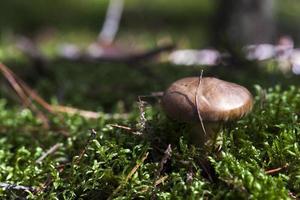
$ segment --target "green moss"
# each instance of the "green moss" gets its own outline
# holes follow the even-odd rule
[[[121,185],[120,189],[112,196],[117,199],[150,198],[154,195],[159,199],[235,199],[289,199],[291,194],[300,196],[300,172],[298,167],[300,162],[298,110],[300,106],[300,90],[295,87],[283,90],[278,87],[269,89],[262,95],[263,90],[257,86],[255,101],[255,107],[252,113],[244,119],[238,122],[229,124],[222,130],[222,148],[220,152],[208,155],[211,164],[205,163],[201,150],[187,143],[183,136],[171,141],[166,138],[167,134],[174,134],[185,135],[187,130],[183,124],[178,124],[167,119],[156,106],[146,106],[147,127],[143,136],[137,136],[123,129],[113,128],[110,124],[115,123],[132,126],[138,123],[139,117],[137,109],[133,110],[128,120],[118,120],[111,118],[101,118],[97,120],[87,120],[77,116],[49,116],[52,126],[51,130],[45,130],[39,121],[30,110],[6,106],[5,100],[0,100],[0,128],[1,134],[0,141],[1,145],[0,154],[0,182],[29,186],[37,189],[51,179],[49,185],[44,192],[33,192],[10,189],[1,189],[0,194],[1,198],[22,197],[47,199],[51,198],[66,199],[106,199]],[[171,142],[172,148],[172,154],[157,175],[166,145]],[[58,143],[62,145],[56,152],[48,156],[40,163],[36,163],[37,159],[53,145]],[[89,128],[94,128],[98,131],[96,137],[89,142],[90,135]],[[271,174],[266,173],[266,170],[285,167],[278,172]],[[138,163],[141,164],[131,176],[127,177]],[[166,178],[159,184],[154,187],[155,182],[163,177]],[[141,161],[147,151],[149,155],[145,161]],[[203,166],[208,167],[209,179]],[[83,156],[79,159],[81,152],[85,149]],[[65,137],[61,132],[68,133]],[[59,170],[62,164],[64,170]]]

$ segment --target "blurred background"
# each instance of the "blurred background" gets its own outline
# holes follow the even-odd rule
[[[175,39],[187,40],[186,42],[192,47],[205,47],[213,44],[212,37],[216,34],[213,29],[226,28],[233,28],[235,25],[237,30],[246,35],[241,28],[259,26],[264,23],[265,26],[261,27],[271,35],[273,41],[282,34],[291,36],[297,42],[299,39],[299,34],[300,28],[296,25],[300,17],[299,10],[299,2],[292,0],[281,1],[277,0],[252,0],[226,1],[226,3],[220,0],[187,0],[183,3],[179,0],[155,0],[151,1],[141,0],[125,0],[123,13],[120,26],[120,35],[128,34],[128,31],[137,31],[137,37],[143,33],[151,34],[154,37],[162,37],[169,34]],[[43,1],[33,0],[29,1],[11,0],[1,2],[0,24],[2,36],[8,32],[13,32],[33,35],[50,28],[55,30],[81,35],[84,31],[87,34],[96,35],[101,27],[106,13],[109,1],[107,0],[92,0],[88,1],[78,0],[65,0]],[[266,33],[259,32],[256,37]],[[255,37],[249,33],[248,37]]]
[[[112,111],[116,109],[123,110],[130,109],[137,96],[163,90],[173,81],[184,76],[198,76],[203,68],[205,76],[213,75],[223,79],[236,82],[244,85],[253,90],[256,83],[266,88],[278,84],[287,87],[291,84],[298,84],[300,53],[297,49],[300,41],[300,27],[298,23],[300,19],[300,2],[296,0],[241,0],[237,1],[207,0],[174,0],[88,0],[34,0],[28,1],[11,0],[1,2],[0,13],[0,60],[9,66],[44,97],[50,101],[97,110]],[[121,16],[119,26],[115,36],[112,34],[113,41],[104,41],[103,32],[109,5],[114,3],[120,6],[117,10]],[[128,60],[126,56],[134,54],[143,55],[168,44],[177,46],[160,52],[149,59]],[[109,59],[100,62],[92,62],[99,46],[105,50]],[[1,95],[7,98],[14,99],[5,85],[1,87]],[[88,59],[74,59],[78,52],[87,51]],[[43,59],[34,57],[30,53],[33,47]],[[115,55],[123,58],[115,63]],[[90,45],[97,43],[96,48]],[[45,58],[47,62],[39,62]],[[24,46],[24,37],[27,42]]]

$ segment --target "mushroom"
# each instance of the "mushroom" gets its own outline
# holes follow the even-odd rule
[[[187,77],[174,82],[164,93],[162,100],[162,106],[168,116],[173,119],[182,122],[186,122],[192,125],[192,133],[191,137],[196,144],[205,146],[209,149],[215,143],[217,135],[216,133],[220,129],[223,122],[238,120],[251,111],[253,104],[253,99],[251,94],[245,87],[215,78],[211,77],[200,78],[198,77]]]

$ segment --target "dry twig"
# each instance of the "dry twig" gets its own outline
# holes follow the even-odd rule
[[[43,108],[47,111],[51,113],[65,113],[73,115],[77,114],[85,118],[92,119],[96,119],[100,117],[109,118],[119,118],[123,119],[128,117],[128,114],[104,114],[99,112],[89,111],[71,107],[58,105],[52,105],[47,102],[41,97],[10,69],[6,66],[0,62],[0,69],[5,77],[9,82],[16,92],[25,106],[29,107],[33,112],[37,113],[37,114],[44,124],[45,127],[49,128],[47,116],[33,104],[32,105],[32,100],[38,103]]]
[[[156,177],[159,177],[164,167],[164,166],[171,157],[172,155],[172,149],[170,143],[167,148],[164,152],[164,156],[162,158],[160,162],[159,168],[156,173]]]
[[[82,63],[91,63],[93,64],[105,62],[120,63],[130,63],[143,61],[151,59],[163,52],[171,51],[176,48],[174,44],[168,44],[153,48],[149,50],[141,51],[134,53],[123,53],[118,55],[110,56],[104,54],[95,56],[87,52],[79,53],[75,57],[65,56],[63,53],[59,52],[57,57],[53,59],[48,58],[36,47],[35,47],[33,42],[30,42],[32,48],[19,48],[22,53],[28,57],[36,63],[41,63],[41,65],[45,65],[49,63],[55,63],[63,61],[66,61]],[[28,37],[26,40],[31,41]]]
[[[18,96],[19,96],[22,101],[23,105],[27,107],[28,105],[29,107],[30,102],[23,90],[21,86],[18,83],[14,76],[9,69],[9,68],[4,65],[5,64],[0,63],[0,69],[5,77],[16,92]]]
[[[36,163],[40,163],[48,156],[56,152],[62,145],[61,143],[58,143],[54,145],[48,150],[39,158],[36,160]]]
[[[30,108],[31,110],[37,114],[37,115],[41,120],[42,121],[45,128],[49,128],[48,120],[47,116],[36,107],[32,102],[28,95],[24,89],[24,84],[18,80],[22,80],[16,76],[8,67],[1,63],[0,64],[0,69],[3,74],[5,77],[9,82],[18,95],[25,106]]]
[[[157,180],[156,180],[154,185],[155,187],[159,185],[165,181],[168,177],[168,175],[166,175],[162,177]]]
[[[266,170],[265,173],[271,175],[275,173],[279,172],[287,168],[289,165],[287,162],[284,166],[273,169]]]
[[[83,110],[71,107],[58,105],[52,105],[51,107],[54,112],[57,112],[70,114],[72,115],[77,114],[83,117],[90,119],[96,119],[100,117],[101,115],[102,114],[97,112],[91,111]]]
[[[97,132],[93,129],[91,129],[90,137],[88,139],[85,145],[84,146],[84,147],[81,151],[78,157],[75,159],[74,164],[78,164],[82,159],[86,151],[88,146],[91,142],[96,136]]]
[[[164,175],[166,176],[163,176],[157,180],[155,181],[154,186],[155,187],[156,187],[164,182],[165,182],[165,181],[168,177],[168,175]],[[149,190],[149,187],[147,187],[139,192],[143,193],[146,192]]]
[[[108,125],[115,128],[119,128],[127,131],[134,132],[136,131],[133,129],[133,128],[121,125],[115,124],[110,124]]]
[[[156,184],[159,179],[158,178],[161,174],[162,170],[163,170],[165,165],[170,158],[171,158],[172,154],[172,149],[170,143],[165,151],[164,150],[164,155],[161,160],[159,165],[159,169],[157,171],[155,177],[157,178],[155,178],[156,180],[153,185],[154,186],[152,192],[151,199],[155,199],[155,193],[157,184],[156,186]]]
[[[137,163],[132,169],[126,177],[123,183],[118,186],[109,197],[108,200],[110,200],[122,189],[123,185],[125,185],[131,178],[136,172],[139,168],[144,162],[147,158],[149,153],[148,151],[142,158],[140,162],[137,162]]]
[[[85,118],[90,119],[97,119],[101,117],[107,119],[112,119],[110,118],[117,119],[126,119],[128,118],[128,114],[126,113],[122,113],[114,114],[97,112],[86,110],[84,110],[72,107],[59,105],[51,105],[51,107],[54,113],[64,113],[68,114],[73,115],[77,114]]]
[[[118,128],[124,130],[133,134],[134,135],[140,136],[142,135],[141,131],[136,129],[137,128],[132,128],[127,126],[116,124],[107,124],[110,126],[114,128]]]
[[[152,92],[148,95],[139,95],[139,98],[148,98],[151,97],[149,98],[154,97],[162,97],[164,93],[165,92],[160,91],[158,92]]]

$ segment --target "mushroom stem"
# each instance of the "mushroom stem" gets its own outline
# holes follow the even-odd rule
[[[191,132],[194,134],[191,134],[191,140],[194,145],[202,147],[207,151],[205,152],[210,152],[214,149],[219,131],[221,127],[221,123],[217,122],[207,122],[204,124],[205,128],[205,133],[202,126],[200,123],[196,123],[192,124],[191,128]]]

